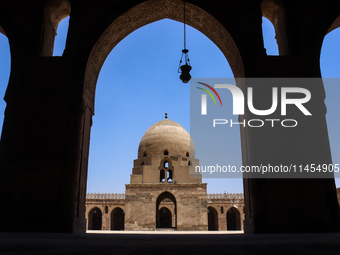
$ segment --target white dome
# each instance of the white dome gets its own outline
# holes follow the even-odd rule
[[[175,122],[168,119],[163,120],[158,122],[153,125],[146,131],[141,140],[139,146],[138,154],[138,158],[155,155],[164,155],[164,152],[167,151],[169,155],[188,157],[189,155],[194,157],[195,152],[194,148],[193,143],[189,134],[181,125]]]

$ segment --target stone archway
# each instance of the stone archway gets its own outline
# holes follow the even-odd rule
[[[226,215],[227,219],[227,230],[241,230],[240,214],[238,210],[234,207],[232,207],[227,211]]]
[[[96,84],[102,66],[106,58],[114,47],[123,39],[132,32],[145,25],[166,18],[178,21],[183,21],[183,0],[150,0],[135,6],[123,14],[111,23],[100,37],[92,49],[87,62],[84,80],[83,101],[85,107],[84,118],[85,128],[90,128],[92,121],[92,116],[94,113],[94,107]],[[242,59],[234,40],[224,26],[215,18],[204,10],[192,4],[186,3],[186,23],[195,28],[207,36],[222,51],[232,70],[235,77],[244,77],[244,69]],[[82,140],[84,145],[89,144],[90,135],[89,131],[83,134]],[[88,159],[88,147],[82,151],[84,160]],[[86,183],[80,185],[85,188]],[[82,172],[88,171],[84,168]],[[176,227],[175,223],[172,227]]]
[[[102,228],[102,214],[101,210],[97,207],[95,207],[89,212],[88,219],[88,229],[91,230],[101,230]]]
[[[158,197],[156,201],[156,228],[176,228],[177,226],[177,206],[176,199],[172,193],[166,191],[166,192],[161,193]],[[161,203],[164,201],[169,202],[173,204],[174,205],[173,216],[170,210],[165,206],[161,207]]]
[[[172,215],[170,210],[166,207],[161,207],[159,210],[158,214],[159,216],[159,223],[158,227],[161,228],[171,228],[172,226]]]
[[[208,230],[218,230],[218,213],[215,208],[211,207],[208,207]]]
[[[114,21],[105,31],[96,43],[92,50],[87,62],[84,83],[84,89],[83,98],[93,109],[96,84],[101,68],[106,58],[114,47],[123,39],[132,32],[139,28],[152,22],[167,18],[178,21],[183,21],[183,15],[182,11],[183,7],[183,1],[179,0],[149,0],[130,9]],[[186,23],[195,28],[207,36],[222,52],[226,58],[232,70],[235,77],[244,77],[244,69],[241,56],[233,39],[227,30],[212,16],[205,11],[192,4],[186,3]]]
[[[65,18],[70,15],[71,9],[71,4],[69,0],[49,0],[46,4],[44,10],[44,22],[41,33],[41,38],[40,47],[39,51],[41,56],[53,56],[54,43],[57,30],[59,23]]]
[[[124,210],[119,207],[116,207],[111,213],[111,230],[124,230],[124,224],[125,214]]]

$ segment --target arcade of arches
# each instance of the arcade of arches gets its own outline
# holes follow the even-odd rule
[[[1,138],[0,157],[0,182],[1,204],[3,208],[11,208],[11,214],[6,210],[1,210],[0,230],[4,232],[43,232],[84,233],[86,228],[85,211],[87,172],[90,137],[97,79],[104,61],[114,46],[130,33],[143,26],[155,21],[166,18],[183,21],[183,1],[177,0],[98,1],[40,0],[22,1],[0,1],[0,31],[8,37],[11,53],[11,73],[5,96],[6,108]],[[280,0],[209,0],[188,0],[186,5],[187,23],[202,32],[218,46],[228,61],[235,77],[279,77],[283,78],[302,77],[321,77],[319,61],[323,39],[328,32],[340,26],[340,0],[306,1]],[[332,232],[340,230],[339,206],[337,200],[334,178],[315,179],[244,179],[244,228],[246,233],[267,233]],[[147,155],[142,166],[143,150],[136,161],[130,183],[126,187],[124,216],[125,229],[152,228],[156,226],[156,206],[159,193],[173,194],[166,197],[176,204],[177,229],[195,228],[199,229],[208,228],[207,204],[189,198],[192,191],[203,201],[206,196],[206,188],[195,175],[190,184],[179,183],[181,179],[188,183],[185,176],[178,179],[177,170],[184,166],[186,151],[175,155],[167,147],[169,155],[157,155],[158,165],[161,159],[168,160],[170,171],[164,172],[164,182],[160,183],[160,175],[154,174],[143,180],[146,174],[156,163]],[[310,117],[311,122],[303,123],[295,130],[241,128],[242,165],[253,166],[275,162],[285,165],[294,163],[306,165],[311,161],[326,164],[332,164],[326,120],[325,94],[322,82],[314,86],[317,90],[310,105],[317,113]],[[274,24],[280,56],[268,56],[264,48],[261,24],[263,15]],[[62,57],[51,57],[56,27],[61,18],[70,16],[69,27],[65,49]],[[182,219],[191,216],[191,211],[180,212],[183,203],[188,203],[199,212],[188,222]],[[153,210],[141,210],[137,216],[133,210],[144,204],[153,204]],[[166,217],[160,217],[159,224],[169,224],[170,215],[167,210]],[[136,216],[145,219],[145,226],[138,226]],[[102,221],[114,208],[108,206],[108,213],[102,212]],[[263,99],[263,105],[271,105],[271,98]],[[149,185],[150,181],[160,186],[156,189]],[[181,192],[185,192],[187,201],[182,200]],[[96,208],[93,212],[93,217],[100,212]],[[211,208],[211,220],[216,222]],[[25,217],[21,216],[25,207]],[[39,212],[35,208],[45,208]],[[244,118],[252,117],[245,113]]]
[[[125,194],[87,194],[86,203],[86,212],[85,216],[87,224],[86,227],[87,230],[125,230],[124,225]],[[244,203],[243,194],[207,194],[208,230],[243,230],[243,222],[244,218],[243,209]],[[159,204],[161,205],[158,210],[158,216],[156,216],[156,229],[160,229],[164,228],[169,229],[176,229],[176,216],[174,203],[169,199],[165,199]],[[100,220],[93,215],[93,210],[99,210],[101,219],[100,221],[101,225],[94,225]],[[115,215],[116,211],[119,211],[120,215]]]

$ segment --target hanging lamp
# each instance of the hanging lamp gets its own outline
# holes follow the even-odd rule
[[[183,1],[184,5],[183,3],[184,9],[183,8],[184,18],[184,49],[182,50],[182,54],[178,70],[178,73],[181,73],[180,78],[181,79],[183,83],[187,83],[190,81],[191,77],[190,72],[192,68],[190,65],[190,60],[188,54],[189,50],[187,49],[186,48],[186,25],[185,6],[185,1]],[[182,65],[183,59],[184,57],[184,65]]]

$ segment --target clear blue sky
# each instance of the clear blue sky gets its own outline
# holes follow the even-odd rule
[[[184,84],[179,80],[177,70],[183,46],[183,24],[175,21],[165,19],[145,26],[133,32],[119,43],[111,52],[103,66],[98,80],[96,94],[95,113],[91,135],[87,193],[125,193],[125,184],[130,182],[130,175],[132,171],[133,161],[137,156],[139,142],[146,130],[157,121],[164,119],[164,112],[168,113],[170,119],[177,122],[190,132],[190,106],[189,84]],[[234,77],[224,56],[214,43],[194,28],[187,27],[187,45],[193,69],[191,75],[197,78],[219,78]],[[340,30],[338,29],[326,36],[320,61],[323,77],[339,77],[340,63]],[[337,113],[339,109],[339,103],[335,96],[340,94],[340,88],[326,86],[328,113],[327,118],[333,159],[333,163],[340,163],[340,137],[338,133],[340,123]],[[7,38],[0,33],[0,94],[3,98],[8,81],[10,70],[10,56]],[[243,193],[242,179],[204,179],[208,184],[208,193]],[[264,19],[263,27],[265,46],[269,55],[277,55],[277,49],[273,27],[269,21]],[[59,24],[55,45],[55,55],[61,55],[64,48],[68,22],[68,17]],[[241,159],[240,142],[231,145],[230,157]],[[0,101],[0,123],[2,127],[3,114],[5,103]],[[337,179],[337,188],[340,185]]]

